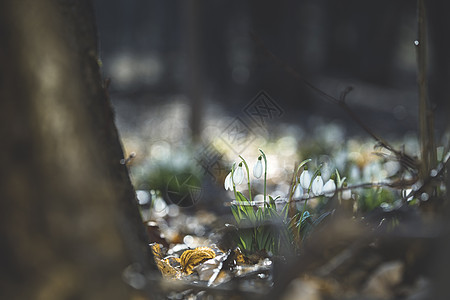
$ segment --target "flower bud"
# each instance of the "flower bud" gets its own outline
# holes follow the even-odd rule
[[[350,200],[352,196],[351,189],[346,189],[342,191],[342,199],[345,200]],[[343,186],[345,189],[347,186],[346,181]]]
[[[312,190],[313,195],[318,196],[322,194],[323,186],[323,180],[320,174],[320,172],[314,179],[311,188],[311,192]]]
[[[234,170],[233,179],[235,185],[238,185],[242,183],[244,178],[244,170],[243,172],[242,162],[241,162],[238,167]]]
[[[334,194],[336,189],[336,185],[333,179],[329,179],[325,184],[323,187],[323,192],[326,197],[332,197]]]
[[[262,158],[262,156],[259,156],[257,161],[255,165],[254,164],[253,173],[254,177],[259,179],[262,175],[263,171]]]
[[[305,167],[303,171],[300,176],[300,183],[301,187],[305,190],[308,190],[311,182],[311,176],[306,166]]]

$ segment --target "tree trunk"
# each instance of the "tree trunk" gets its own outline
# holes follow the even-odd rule
[[[150,270],[153,266],[126,166],[119,164],[123,155],[109,101],[102,85],[97,54],[97,42],[91,1],[23,0],[2,0],[0,5],[0,138],[2,150],[0,176],[0,235],[2,243],[0,254],[0,299],[128,299],[135,293],[122,279],[122,271],[132,263],[137,263],[145,270]]]

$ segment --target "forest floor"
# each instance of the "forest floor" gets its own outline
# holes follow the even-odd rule
[[[137,154],[129,166],[157,264],[166,282],[161,288],[169,299],[218,299],[227,298],[308,299],[428,299],[432,291],[432,264],[442,227],[429,219],[439,220],[439,214],[423,212],[421,194],[409,194],[414,187],[414,171],[405,169],[399,160],[368,137],[355,136],[349,117],[337,118],[335,110],[327,106],[319,115],[305,114],[302,122],[293,122],[288,118],[275,120],[271,124],[243,126],[239,122],[250,115],[233,116],[217,103],[204,108],[204,127],[198,144],[192,144],[189,123],[189,106],[184,96],[173,96],[150,108],[144,100],[131,104],[125,101],[115,101],[117,122],[127,156],[133,152]],[[364,120],[384,122],[377,128],[390,138],[389,142],[397,149],[404,149],[412,157],[418,157],[419,147],[411,122],[411,107],[393,103],[393,111],[365,105],[356,106],[358,114],[373,113]],[[308,163],[311,173],[328,181],[335,174],[345,181],[331,197],[304,191],[302,196],[290,197],[294,175],[295,167],[304,159],[312,159]],[[224,181],[234,162],[238,164],[244,157],[251,171],[260,154],[259,147],[267,156],[267,180],[251,178],[253,202],[246,181],[235,188],[246,197],[240,203],[236,193],[224,190]],[[275,240],[288,227],[290,249],[261,247],[258,234],[269,224],[271,228],[263,237]],[[280,215],[288,210],[284,207],[290,198],[296,200],[293,209],[277,223],[260,211],[274,211]],[[407,123],[400,134],[389,133],[389,127],[404,119]],[[255,232],[251,238],[256,248],[242,242],[249,229]],[[245,133],[237,141],[229,139],[234,127]],[[251,219],[252,212],[245,209],[250,206],[256,217],[255,222],[243,226],[239,221]],[[264,199],[266,195],[278,198],[269,209]],[[343,201],[346,184],[351,192],[349,200]],[[233,204],[243,214],[233,215]],[[442,160],[445,154],[442,146],[438,151]],[[187,189],[183,190],[181,181],[186,183]],[[174,189],[171,184],[175,181],[179,184]],[[393,117],[391,124],[386,117]],[[441,181],[439,188],[445,190]]]

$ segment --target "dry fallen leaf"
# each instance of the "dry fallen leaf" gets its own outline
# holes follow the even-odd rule
[[[215,257],[216,255],[214,251],[210,248],[206,247],[200,247],[193,249],[184,251],[182,255],[180,257],[180,262],[182,269],[183,272],[187,274],[191,274],[194,267],[207,260]]]
[[[163,256],[161,249],[161,245],[157,243],[152,243],[154,244],[150,244],[151,249],[154,256],[154,258],[158,268],[163,276],[163,277],[168,278],[180,278],[181,275],[179,270],[178,270],[171,264],[179,263],[179,259],[177,258],[171,257],[164,259]]]
[[[157,264],[158,268],[162,274],[164,278],[170,278],[174,279],[176,278],[180,278],[181,275],[179,271],[173,267],[166,261],[155,257],[155,260]]]
[[[153,243],[149,245],[155,258],[163,259],[162,251],[161,249],[161,245],[157,243]]]

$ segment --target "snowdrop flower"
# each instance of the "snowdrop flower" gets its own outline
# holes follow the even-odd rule
[[[225,180],[224,185],[225,190],[232,190],[233,188],[233,186],[231,176],[232,173],[231,172],[226,176]]]
[[[297,185],[295,190],[293,196],[294,199],[298,199],[302,197],[304,192],[303,193],[303,188],[299,185]]]
[[[300,179],[299,179],[301,187],[305,190],[308,190],[311,182],[311,176],[306,166],[305,166],[303,171],[300,176]]]
[[[352,195],[351,190],[349,189],[344,189],[346,190],[342,191],[342,199],[345,200],[350,200]],[[348,187],[347,186],[346,181],[343,185],[344,188]]]
[[[233,178],[233,180],[235,185],[238,185],[242,183],[244,178],[244,173],[242,165],[242,161],[234,171]]]
[[[318,196],[322,194],[323,186],[324,186],[322,176],[321,178],[320,171],[319,173],[313,180],[311,188],[313,195]]]
[[[333,179],[329,179],[325,184],[323,187],[323,192],[326,197],[332,197],[334,194],[336,189],[336,185]]]
[[[259,179],[262,175],[263,173],[262,156],[259,156],[257,161],[253,169],[253,173],[254,177]]]

